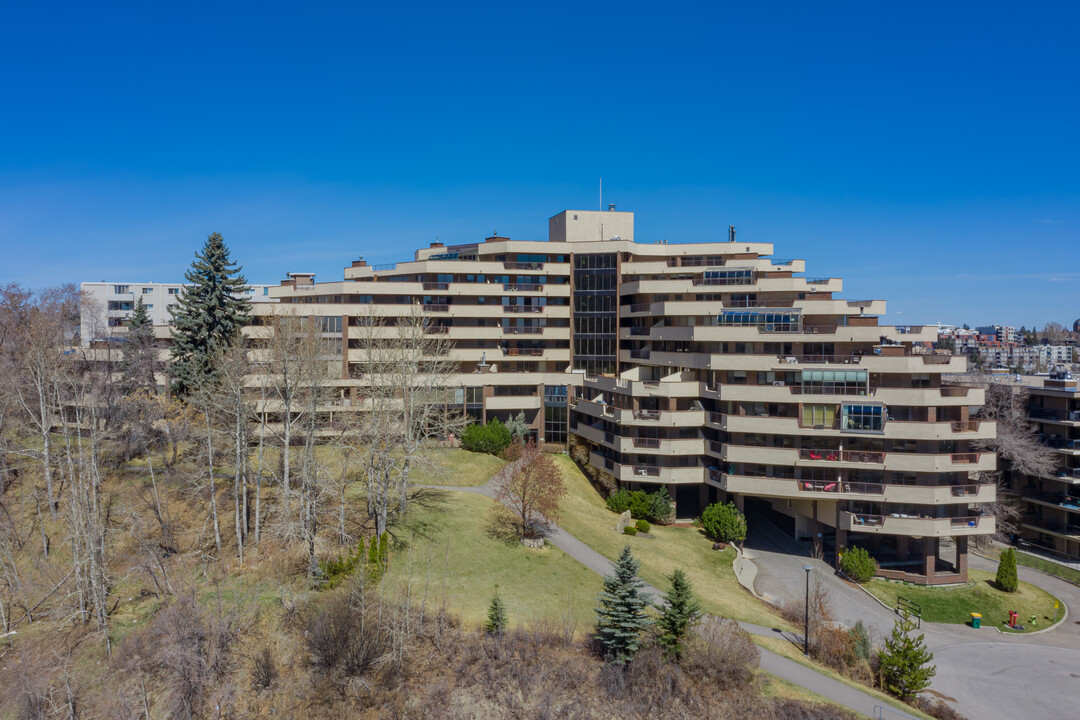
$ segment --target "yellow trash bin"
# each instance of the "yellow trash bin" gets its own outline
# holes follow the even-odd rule
[[[970,613],[971,619],[971,624],[974,629],[979,629],[981,626],[981,621],[982,617],[980,613],[973,612]]]

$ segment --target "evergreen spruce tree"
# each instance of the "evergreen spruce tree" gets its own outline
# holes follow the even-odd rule
[[[681,657],[683,650],[683,639],[700,617],[700,606],[693,593],[691,584],[681,569],[676,569],[668,579],[671,584],[671,590],[667,596],[665,605],[657,621],[657,625],[660,631],[659,640],[670,656]]]
[[[170,371],[173,392],[181,396],[187,396],[213,376],[213,357],[239,338],[241,328],[248,320],[248,300],[241,294],[248,288],[239,268],[230,260],[229,252],[220,233],[212,233],[185,276],[188,286],[181,292],[178,303],[170,310],[174,323]]]
[[[141,295],[136,300],[133,313],[127,326],[127,331],[120,368],[121,375],[120,384],[121,391],[126,395],[131,395],[142,388],[151,393],[156,392],[156,382],[154,374],[157,362],[152,323]]]
[[[496,585],[496,591],[489,605],[485,629],[488,634],[494,636],[500,636],[505,632],[507,624],[507,619],[504,605],[499,594]]]
[[[650,622],[644,610],[651,604],[642,590],[645,584],[637,575],[639,563],[633,556],[629,546],[625,546],[614,566],[612,575],[605,575],[596,611],[597,617],[595,636],[607,659],[617,664],[622,664],[630,660],[639,648],[641,633]]]
[[[880,670],[886,690],[900,699],[909,700],[929,686],[931,680],[936,674],[936,666],[930,664],[934,656],[925,646],[923,633],[912,639],[911,631],[914,627],[913,622],[902,618],[897,621],[891,634],[880,654]]]
[[[1018,581],[1015,551],[1012,547],[1003,550],[999,559],[999,565],[995,580],[996,584],[1000,590],[1012,593],[1018,589]]]

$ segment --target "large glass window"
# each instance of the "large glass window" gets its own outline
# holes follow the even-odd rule
[[[724,326],[757,327],[764,332],[797,332],[801,330],[801,314],[793,312],[771,312],[733,311],[724,311],[717,317],[717,325]]]
[[[868,379],[867,370],[803,370],[801,378],[801,389],[804,394],[836,394],[859,395],[864,396],[868,394]]]
[[[842,430],[873,432],[883,432],[886,415],[882,405],[853,405],[843,404],[842,409],[842,422],[841,426]]]
[[[835,422],[836,412],[836,405],[829,405],[810,404],[802,406],[802,424],[805,426],[821,426],[825,428],[831,428]]]
[[[704,271],[704,285],[751,285],[754,281],[754,270],[751,268],[729,268],[725,269],[712,269]]]

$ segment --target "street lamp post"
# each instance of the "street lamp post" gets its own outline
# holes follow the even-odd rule
[[[809,579],[810,573],[813,568],[812,566],[807,565],[802,567],[806,574],[806,591],[805,600],[804,623],[804,653],[808,658],[809,654],[809,636],[808,632],[809,618]]]

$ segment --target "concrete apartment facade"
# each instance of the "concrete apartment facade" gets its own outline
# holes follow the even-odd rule
[[[1068,374],[1060,373],[1048,377],[1026,376],[1021,379],[1028,392],[1027,416],[1038,428],[1041,441],[1056,450],[1058,466],[1049,476],[1031,476],[1011,473],[1010,488],[1019,500],[1023,514],[1020,527],[1020,539],[1074,561],[1080,558],[1080,383]]]
[[[102,342],[123,337],[126,332],[126,325],[132,315],[137,299],[141,298],[146,306],[157,338],[167,341],[172,320],[169,309],[177,303],[185,285],[181,283],[100,282],[81,282],[81,290],[84,296],[81,318],[81,342],[86,348],[95,342]],[[246,296],[254,303],[271,302],[270,285],[250,285]]]
[[[480,242],[446,247],[439,243],[417,251],[412,261],[374,267],[361,260],[353,262],[340,281],[316,282],[313,275],[294,273],[267,294],[278,303],[254,306],[256,317],[290,313],[319,318],[327,337],[340,338],[343,370],[335,385],[334,411],[362,411],[365,381],[358,330],[372,313],[390,324],[421,306],[432,332],[448,336],[460,371],[452,380],[457,407],[480,421],[524,413],[535,438],[544,444],[584,443],[592,463],[630,488],[668,487],[680,518],[694,518],[709,501],[728,500],[835,555],[850,546],[865,546],[882,564],[881,575],[925,584],[964,581],[968,537],[994,533],[994,517],[977,514],[972,505],[995,501],[995,486],[975,483],[975,473],[996,468],[994,453],[976,452],[975,443],[995,437],[994,423],[971,419],[984,398],[982,389],[944,386],[941,374],[966,371],[967,358],[928,352],[937,328],[878,326],[886,305],[880,300],[840,300],[841,279],[806,277],[804,261],[772,258],[772,244],[737,242],[732,228],[727,242],[672,244],[635,242],[632,213],[611,211],[566,211],[550,219],[548,241],[513,240],[495,235]]]

